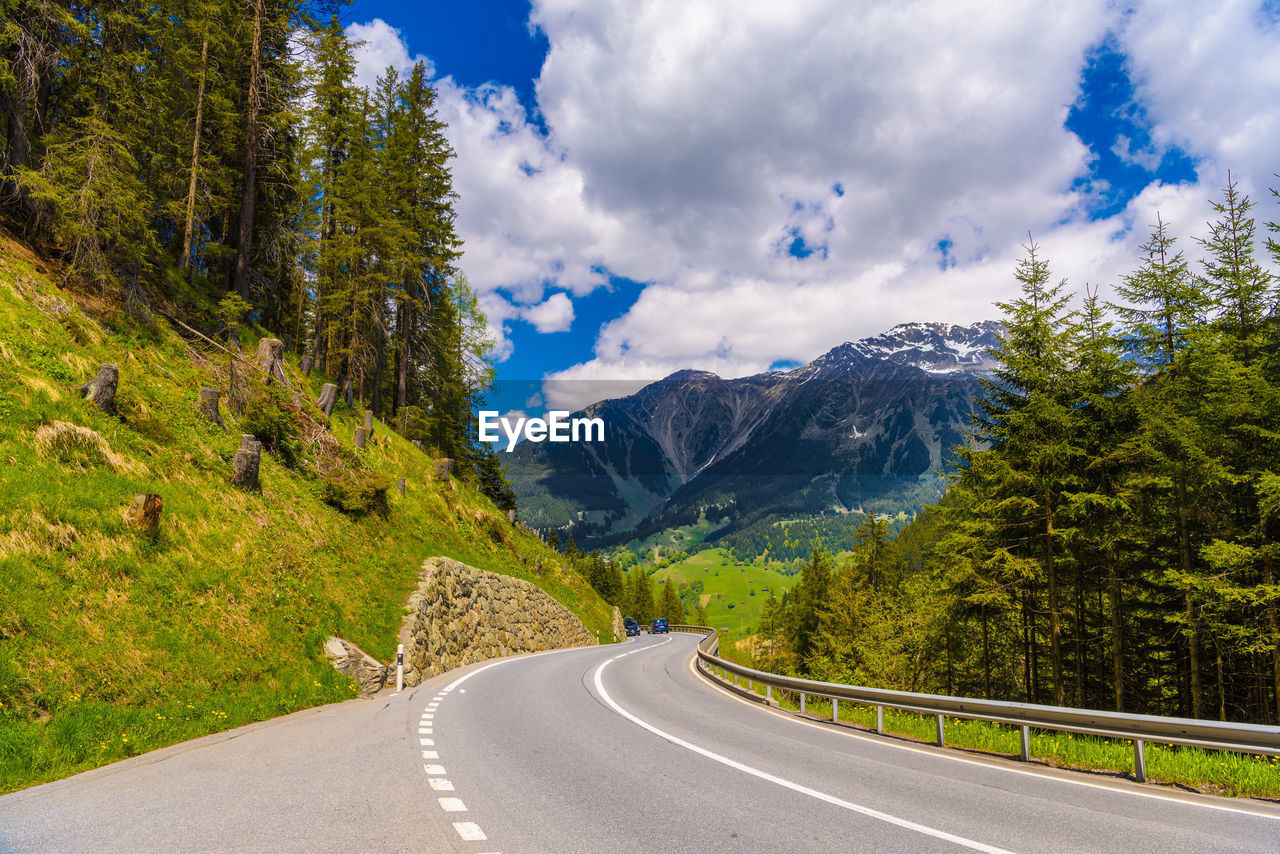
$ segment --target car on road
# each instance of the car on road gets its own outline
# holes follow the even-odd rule
[[[640,627],[636,620],[629,618],[624,618],[624,625],[625,633],[628,637],[640,635]]]
[[[663,618],[654,618],[651,622],[648,630],[650,634],[657,633],[669,633],[669,624],[667,619]]]

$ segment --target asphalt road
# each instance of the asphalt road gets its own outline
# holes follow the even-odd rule
[[[196,851],[656,852],[1053,851],[1280,852],[1280,805],[1205,797],[1094,775],[1055,771],[897,740],[769,710],[711,685],[690,668],[696,636],[673,635],[486,663],[446,674],[413,690],[314,710],[180,745],[0,799],[0,851]]]

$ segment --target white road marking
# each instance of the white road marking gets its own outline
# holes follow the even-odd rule
[[[434,776],[442,776],[447,773],[443,766],[436,764],[428,764],[423,766],[426,774]]]
[[[434,746],[434,740],[429,738],[420,738],[420,746]]]
[[[454,786],[450,780],[438,778],[432,778],[428,780],[431,788],[436,791],[454,791]]]
[[[603,687],[602,674],[614,658],[603,663],[595,670],[594,681],[595,687],[602,700],[616,712],[637,725],[670,742],[720,763],[756,777],[836,806],[897,826],[988,854],[1012,854],[1006,850],[988,845],[847,801],[785,779],[721,755],[670,734],[640,719],[617,704]]]
[[[438,798],[441,808],[447,812],[464,812],[468,810],[461,800],[455,797]]]
[[[462,839],[466,841],[483,841],[488,838],[475,823],[469,822],[455,822],[454,827]]]
[[[1134,789],[1119,785],[1109,785],[1046,773],[1039,770],[1010,767],[992,762],[983,762],[950,752],[913,746],[896,740],[842,727],[837,729],[826,722],[808,720],[784,709],[762,709],[761,705],[742,697],[713,681],[713,686],[730,698],[754,708],[764,710],[795,723],[882,746],[1006,773],[1034,777],[1038,779],[1095,789],[1111,793],[1163,801],[1180,805],[1191,806],[1275,820],[1280,820],[1280,815],[1244,808]],[[690,668],[696,673],[696,654],[690,661]]]
[[[433,731],[431,727],[419,727],[419,735],[433,735]]]

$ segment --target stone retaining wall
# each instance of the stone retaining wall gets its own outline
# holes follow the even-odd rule
[[[412,686],[455,667],[510,654],[593,644],[596,640],[570,610],[530,582],[481,570],[444,557],[433,557],[424,562],[417,590],[408,599],[409,612],[402,624],[399,641],[405,645],[405,684]]]

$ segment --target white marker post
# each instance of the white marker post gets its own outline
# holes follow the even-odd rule
[[[397,692],[401,691],[403,687],[403,659],[404,651],[403,644],[398,645],[396,660],[397,667],[396,682],[396,688]]]

